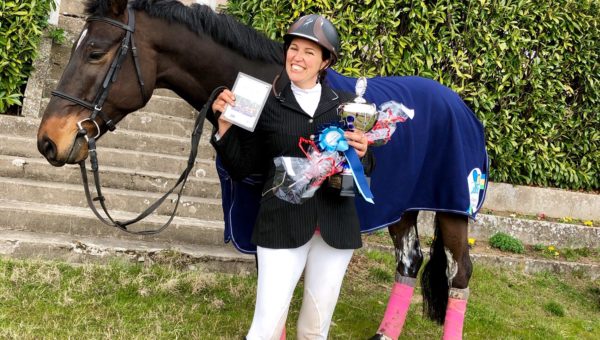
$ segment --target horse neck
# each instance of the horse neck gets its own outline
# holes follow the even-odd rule
[[[239,53],[217,43],[210,37],[206,35],[198,35],[181,25],[173,24],[164,28],[163,33],[154,44],[158,52],[156,56],[157,77],[155,87],[171,89],[199,111],[214,88],[224,85],[231,89],[239,72],[243,72],[270,83],[284,66],[263,61],[250,60],[244,57]],[[152,24],[156,24],[156,20],[152,20]]]

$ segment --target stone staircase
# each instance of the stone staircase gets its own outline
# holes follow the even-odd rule
[[[58,25],[67,31],[67,43],[59,45],[43,40],[41,55],[35,66],[37,70],[29,82],[22,116],[0,116],[0,254],[16,257],[35,257],[79,261],[104,261],[120,255],[140,261],[150,261],[157,251],[172,250],[183,253],[209,269],[236,272],[253,270],[254,257],[238,253],[232,246],[223,244],[223,215],[220,199],[220,188],[214,164],[214,151],[207,141],[210,126],[206,126],[195,167],[186,186],[180,208],[171,226],[159,235],[150,237],[132,236],[98,222],[86,204],[78,166],[51,167],[39,154],[36,147],[36,135],[41,115],[69,57],[71,45],[84,23],[80,0],[63,1],[61,14]],[[169,90],[156,90],[148,105],[120,122],[115,133],[109,133],[100,140],[98,148],[101,176],[108,207],[113,210],[118,219],[132,218],[158,198],[173,185],[186,164],[192,126],[196,111]],[[485,208],[490,211],[506,211],[529,215],[543,212],[550,217],[570,217],[600,221],[600,198],[596,195],[521,187],[491,183]],[[472,224],[469,234],[478,239],[486,239],[497,231],[504,231],[518,237],[527,244],[551,244],[562,247],[600,247],[600,229],[573,225],[500,216],[496,214],[482,214],[478,221]],[[174,204],[169,199],[157,212],[135,226],[133,230],[157,228],[165,222]],[[432,214],[424,213],[420,215],[421,234],[431,235]],[[598,277],[600,270],[597,265],[590,276]]]

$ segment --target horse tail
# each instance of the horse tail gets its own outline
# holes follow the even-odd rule
[[[444,323],[448,299],[449,285],[446,273],[447,267],[447,258],[442,237],[439,218],[436,215],[434,237],[430,250],[430,258],[424,268],[421,279],[421,285],[423,297],[423,312],[430,319],[440,324]]]

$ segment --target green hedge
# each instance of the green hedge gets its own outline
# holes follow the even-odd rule
[[[280,39],[290,23],[303,14],[322,13],[333,21],[342,36],[342,59],[335,69],[347,75],[418,75],[435,79],[459,92],[485,125],[491,165],[490,178],[494,181],[597,191],[600,187],[600,0],[532,0],[474,1],[366,0],[358,2],[338,0],[288,1],[270,0],[229,0],[226,11],[275,39]]]
[[[53,0],[10,0],[0,2],[0,113],[5,112],[10,105],[21,105],[22,87],[26,82],[32,70],[32,63],[37,54],[37,50],[43,28],[47,26],[47,19],[50,12],[55,6]]]

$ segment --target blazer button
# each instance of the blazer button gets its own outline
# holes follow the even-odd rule
[[[312,124],[313,123],[313,119],[309,119],[308,122]]]

